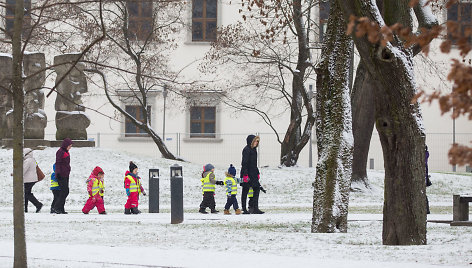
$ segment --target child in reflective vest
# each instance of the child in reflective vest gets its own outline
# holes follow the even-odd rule
[[[53,200],[51,206],[50,213],[52,214],[56,213],[55,209],[56,203],[58,199],[60,193],[60,189],[59,184],[56,177],[55,176],[55,164],[53,164],[53,172],[51,175],[51,179],[50,184],[51,182],[50,190],[52,191],[53,195]]]
[[[203,214],[209,214],[206,212],[206,208],[209,207],[212,213],[216,213],[220,212],[216,210],[216,205],[214,196],[215,194],[215,184],[223,185],[223,181],[216,181],[214,173],[215,168],[212,164],[208,164],[204,166],[201,180],[202,184],[202,188],[203,198],[202,203],[201,201],[199,212]]]
[[[107,214],[104,207],[104,203],[103,199],[104,193],[104,172],[100,167],[96,166],[93,170],[87,181],[86,180],[87,186],[87,191],[89,195],[89,198],[81,211],[85,214],[88,214],[95,206],[100,214]]]
[[[241,214],[241,210],[239,208],[236,196],[237,194],[237,188],[238,184],[242,182],[242,178],[235,178],[236,172],[236,170],[232,164],[230,164],[230,166],[227,172],[226,173],[226,177],[224,181],[224,185],[226,186],[227,200],[227,202],[224,208],[224,214],[227,215],[231,215],[231,211],[230,213],[229,209],[232,205],[233,207],[236,215],[237,215]]]
[[[125,205],[125,214],[138,214],[142,212],[138,209],[139,201],[139,194],[143,193],[144,197],[146,194],[143,187],[142,188],[140,177],[136,174],[138,174],[138,167],[130,160],[129,170],[125,172],[124,186],[126,193],[128,197],[127,201]]]

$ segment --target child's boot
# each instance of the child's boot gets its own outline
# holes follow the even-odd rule
[[[98,214],[101,214],[106,215],[107,214],[106,211],[103,211]]]
[[[224,215],[231,215],[231,211],[230,213],[229,209],[225,209],[224,211]]]
[[[214,214],[218,213],[219,211],[215,209],[211,209],[211,213]]]
[[[131,207],[131,213],[134,214],[139,214],[142,212],[140,211],[139,211],[137,207],[133,207],[132,209]]]
[[[236,215],[240,215],[241,214],[241,210],[240,209],[236,209],[235,212]]]
[[[127,208],[125,208],[124,214],[131,214],[131,209]]]

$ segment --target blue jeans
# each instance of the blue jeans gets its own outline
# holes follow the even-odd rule
[[[235,210],[239,208],[237,200],[236,195],[232,195],[227,197],[227,202],[225,206],[225,210],[228,210],[231,206],[232,204],[234,209]]]

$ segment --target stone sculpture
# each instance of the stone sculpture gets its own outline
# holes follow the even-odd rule
[[[11,89],[10,84],[11,86],[12,70],[12,56],[8,54],[0,54],[0,139],[4,139],[8,136],[11,136],[11,131],[6,131],[8,130],[7,123],[7,114],[12,114],[13,101],[11,93]]]
[[[74,140],[87,140],[87,134],[86,129],[90,124],[90,120],[84,112],[85,110],[81,98],[82,94],[87,92],[87,84],[86,77],[84,73],[85,65],[79,61],[69,73],[67,73],[73,64],[80,56],[79,54],[65,54],[54,57],[54,62],[56,75],[56,84],[58,84],[56,89],[58,93],[56,98],[55,107],[57,112],[55,117],[57,131],[56,132],[56,139],[61,140],[68,137]],[[64,76],[64,79],[59,83],[59,82]]]

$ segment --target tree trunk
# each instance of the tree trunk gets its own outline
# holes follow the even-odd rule
[[[424,132],[422,128],[422,121],[418,103],[411,105],[411,101],[415,94],[415,83],[411,49],[404,48],[400,40],[394,43],[388,42],[386,47],[370,43],[365,36],[359,37],[353,35],[354,41],[370,75],[379,82],[373,95],[376,108],[376,127],[378,131],[383,151],[385,171],[385,192],[383,220],[383,245],[417,245],[426,244],[426,226],[424,150]],[[360,0],[346,1],[337,0],[341,5],[346,19],[353,15],[357,17],[366,17],[382,26],[385,22],[376,15],[380,13],[375,3]]]
[[[22,268],[27,267],[27,261],[25,233],[24,199],[23,176],[23,153],[24,131],[24,95],[22,71],[21,36],[22,32],[24,7],[23,1],[16,1],[14,23],[12,41],[12,55],[13,53],[12,65],[13,77],[12,82],[13,104],[13,116],[14,120],[13,137],[13,217],[14,239],[14,267]]]
[[[298,49],[297,67],[293,73],[292,86],[291,120],[281,146],[281,156],[280,164],[286,166],[293,166],[297,164],[298,158],[301,151],[309,140],[315,119],[312,103],[304,85],[304,80],[307,68],[311,67],[310,58],[310,53],[307,35],[303,18],[303,13],[301,0],[293,0],[293,16],[294,26],[297,33]],[[301,131],[302,117],[302,112],[304,106],[307,111],[307,116],[303,132]]]
[[[318,160],[314,185],[313,218],[311,232],[347,232],[347,220],[350,182],[352,167],[352,158],[353,144],[351,110],[348,84],[350,64],[349,60],[352,47],[351,38],[345,34],[347,24],[337,3],[332,0],[326,37],[322,52],[323,58],[320,66],[317,70],[317,107],[316,126],[318,153]]]
[[[375,83],[369,75],[362,61],[360,61],[357,69],[355,81],[351,95],[352,115],[352,126],[354,141],[353,159],[352,166],[351,190],[355,191],[360,187],[364,188],[369,186],[367,174],[367,163],[370,144],[375,120],[374,114],[375,112],[373,95]]]

